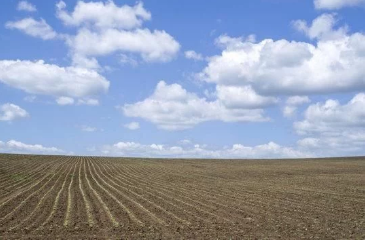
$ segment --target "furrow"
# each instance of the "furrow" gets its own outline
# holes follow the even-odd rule
[[[16,197],[20,194],[25,192],[29,190],[34,186],[35,186],[33,182],[36,181],[34,182],[38,183],[37,180],[41,179],[45,176],[42,173],[47,171],[47,169],[51,168],[52,164],[51,163],[46,166],[45,166],[37,171],[36,175],[40,175],[35,178],[29,179],[29,181],[21,183],[23,184],[21,185],[10,189],[12,190],[5,194],[4,193],[1,200],[2,202],[0,205],[0,209],[1,207],[1,205],[6,203],[8,200]],[[30,186],[30,187],[27,186],[31,185]]]
[[[126,199],[131,202],[135,205],[140,209],[150,216],[156,222],[162,225],[166,225],[166,222],[161,219],[158,217],[153,213],[147,209],[141,204],[128,196],[117,189],[109,184],[108,184],[102,179],[101,179],[104,183],[106,185],[113,189],[118,193],[124,197]]]
[[[56,180],[52,186],[39,200],[37,204],[33,210],[28,214],[27,215],[21,222],[16,225],[9,228],[10,231],[18,228],[31,219],[38,210],[39,210],[46,198],[53,190],[61,178],[63,174],[67,171],[67,165],[66,168],[61,172]],[[32,227],[32,225],[29,225],[24,229],[28,229]]]
[[[66,227],[69,225],[72,212],[72,196],[71,191],[73,184],[75,176],[76,168],[77,164],[82,160],[78,159],[77,163],[75,164],[71,180],[68,187],[67,204],[67,208],[63,225]]]
[[[227,222],[233,223],[231,222],[233,221],[229,219],[218,215],[212,212],[212,208],[213,207],[209,206],[210,210],[207,210],[197,206],[202,205],[201,203],[188,197],[184,196],[177,196],[171,195],[171,191],[164,190],[163,188],[159,187],[157,191],[157,189],[154,189],[155,192],[160,194],[160,195],[178,202],[184,205],[194,209],[199,212],[203,213],[203,214],[211,216],[217,219],[221,219]],[[143,187],[148,187],[150,190],[151,188],[147,186],[151,185],[152,184],[142,181],[139,182],[144,183],[145,186]],[[183,200],[181,199],[186,198],[190,201],[194,202],[194,205]],[[128,175],[126,174],[124,173],[124,175]],[[173,196],[175,197],[170,197]]]
[[[63,180],[62,186],[61,187],[56,196],[53,204],[52,209],[50,213],[44,222],[40,224],[39,228],[37,230],[40,228],[42,228],[48,223],[49,223],[52,218],[56,212],[58,208],[59,200],[61,193],[63,192],[67,182],[67,178],[69,177],[72,170],[73,168],[73,176],[76,169],[76,166],[78,162],[75,161],[75,163],[69,170],[65,176],[65,177]]]
[[[145,202],[146,202],[151,205],[155,208],[159,210],[170,217],[174,218],[175,219],[184,224],[188,225],[191,224],[187,221],[182,219],[171,212],[168,212],[167,210],[146,198],[134,192],[129,189],[125,188],[120,185],[119,185],[109,177],[104,174],[101,170],[99,166],[97,165],[100,172],[103,176],[107,179],[115,186],[117,186],[125,189],[126,190],[131,194]],[[107,186],[120,192],[117,188],[110,185],[110,184],[105,181],[103,181]],[[96,170],[94,166],[95,165],[92,165],[94,170],[97,175],[99,175]],[[148,210],[151,214],[153,214],[153,217],[156,218],[157,216]],[[165,224],[165,222],[166,221],[162,220],[162,221],[164,221],[159,223]],[[100,175],[99,178],[101,178]],[[136,202],[136,200],[133,201]],[[146,209],[145,206],[144,209]]]
[[[87,172],[89,172],[92,178],[97,184],[99,186],[100,186],[96,180],[94,178],[91,172],[86,170],[85,163],[85,162],[89,163],[88,162],[86,159],[83,164],[84,164],[84,172],[87,183],[89,187],[92,191],[94,195],[98,200],[108,217],[110,221],[113,225],[114,227],[118,227],[119,226],[119,222],[118,222],[110,211],[110,210],[101,197],[98,193],[92,186],[90,183]],[[108,193],[106,189],[105,191]],[[102,189],[104,190],[103,187]]]
[[[8,213],[0,219],[0,224],[4,222],[4,221],[8,219],[16,213],[22,207],[33,197],[40,192],[56,177],[59,172],[61,172],[64,167],[64,164],[61,164],[55,172],[40,188],[34,191],[21,201],[19,205],[13,209]],[[50,174],[46,176],[46,177],[50,175]]]
[[[85,165],[85,161],[86,160],[82,159],[80,164],[79,173],[79,189],[83,198],[84,203],[85,205],[85,209],[87,214],[88,222],[89,226],[94,226],[95,222],[93,216],[92,217],[92,212],[89,200],[88,200],[84,191],[83,185],[81,179],[81,164],[84,168],[84,174],[86,174]]]
[[[159,196],[154,193],[147,190],[145,189],[151,189],[147,187],[141,188],[136,186],[139,184],[132,183],[127,179],[122,178],[118,176],[120,174],[111,174],[110,171],[105,170],[106,164],[100,164],[103,168],[105,172],[109,177],[114,179],[116,182],[113,181],[115,186],[120,187],[121,187],[127,191],[127,192],[131,192],[130,188],[137,189],[135,190],[142,192],[143,194],[147,194],[151,197],[148,199],[155,198],[156,198],[165,203],[183,211],[191,216],[194,216],[194,218],[204,221],[204,218],[199,217],[198,215],[179,206],[178,206],[170,201]],[[171,216],[172,216],[179,221],[189,225],[190,223],[189,221],[182,219],[174,214],[159,206],[155,208],[157,208],[169,215],[172,214]],[[146,201],[150,202],[153,206],[158,205],[147,199],[140,194],[135,193],[132,193],[137,195]],[[125,187],[121,186],[123,185],[127,186]],[[99,168],[100,170],[100,166],[97,165]],[[168,209],[171,210],[175,210],[173,209]]]

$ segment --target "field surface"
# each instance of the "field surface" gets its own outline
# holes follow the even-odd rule
[[[21,238],[40,239],[130,239],[263,239],[297,239],[301,238],[328,239],[365,239],[365,158],[294,160],[165,160],[54,156],[8,155],[4,154],[0,156],[0,239],[17,239]]]

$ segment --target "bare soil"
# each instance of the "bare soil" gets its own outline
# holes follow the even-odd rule
[[[365,158],[348,158],[289,160],[207,160],[112,158],[55,156],[19,155],[0,154],[0,239],[198,239],[365,239]]]

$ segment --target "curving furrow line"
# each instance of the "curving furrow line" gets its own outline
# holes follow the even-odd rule
[[[28,183],[24,185],[22,187],[18,187],[20,188],[17,194],[11,194],[3,199],[1,200],[3,201],[0,205],[0,210],[8,203],[14,199],[18,197],[23,194],[25,194],[30,191],[34,191],[33,189],[45,180],[45,179],[50,176],[47,174],[43,174],[42,177],[38,178],[36,182],[34,183],[32,182],[34,181],[28,182],[33,184],[27,187],[24,186],[30,185]],[[54,167],[55,165],[50,165],[48,168]],[[59,164],[57,165],[58,167],[59,165]],[[26,188],[23,188],[24,187]]]
[[[91,190],[94,195],[98,200],[104,210],[110,221],[113,225],[114,227],[118,227],[119,225],[119,223],[115,218],[111,212],[109,208],[103,200],[99,194],[91,184],[89,179],[88,176],[87,172],[89,172],[92,178],[97,184],[100,188],[100,185],[95,179],[92,173],[89,168],[89,164],[87,160],[84,160],[83,164],[84,166],[84,173],[88,186]],[[101,187],[104,191],[105,190],[108,195],[110,195],[110,193],[108,191]],[[85,162],[87,162],[88,170],[86,169]]]
[[[2,171],[3,172],[0,177],[0,188],[4,188],[9,182],[11,182],[13,183],[23,179],[15,180],[11,177],[15,175],[21,175],[19,174],[25,173],[29,174],[29,171],[26,170],[30,169],[34,169],[35,166],[39,166],[40,164],[37,162],[32,162],[26,161],[28,162],[18,162],[17,164],[13,165],[10,164],[12,163],[9,163],[10,167],[8,168],[0,167],[0,168]]]
[[[246,210],[241,209],[240,211],[247,213],[247,210],[254,210],[253,215],[255,212],[254,208],[261,208],[261,212],[265,211],[266,213],[269,210],[273,212],[274,214],[278,214],[276,210],[284,208],[287,212],[293,211],[293,208],[289,208],[285,206],[279,205],[276,203],[264,201],[262,200],[264,196],[259,195],[255,192],[251,192],[254,194],[250,194],[250,198],[247,198],[247,195],[240,195],[235,191],[235,195],[240,197],[241,203],[234,207],[240,208],[243,206],[251,205],[253,208],[246,208]],[[214,191],[207,191],[203,188],[199,188],[199,185],[194,185],[194,190],[198,190],[200,192],[206,192],[205,196],[212,197],[215,195],[223,196],[223,195]],[[294,210],[297,211],[302,212],[302,218],[312,221],[314,218],[311,213],[309,213],[306,211],[298,209]],[[188,188],[184,188],[175,185],[175,188],[169,188],[174,190],[181,189],[185,189],[183,194],[187,191],[193,193]],[[158,180],[154,179],[154,183],[160,183],[159,187],[160,186],[165,186],[165,182],[162,180],[156,181]],[[224,195],[224,197],[229,198],[237,198],[232,196],[232,193],[228,193],[227,195]],[[290,216],[283,216],[288,219],[293,222],[293,218]],[[169,185],[173,185],[175,184],[170,183]],[[190,196],[195,194],[189,194]],[[147,176],[146,172],[144,175]],[[207,200],[209,199],[204,199]],[[276,199],[271,199],[274,200]]]
[[[209,208],[211,210],[204,209],[198,206],[204,205],[200,202],[192,199],[186,196],[179,196],[179,198],[175,197],[177,196],[171,197],[172,192],[167,190],[160,187],[158,189],[154,188],[152,188],[151,183],[152,182],[147,182],[140,180],[139,180],[137,184],[141,184],[141,183],[147,188],[154,191],[158,194],[164,197],[172,200],[196,210],[197,211],[203,214],[211,216],[219,220],[220,219],[225,221],[226,222],[233,223],[233,221],[229,219],[222,216],[218,215],[213,212],[212,213],[212,208],[210,205]],[[124,171],[124,173],[120,173],[120,175],[122,175],[127,176],[127,175]],[[129,179],[131,179],[131,175],[128,175],[128,178]],[[186,202],[187,201],[182,199],[188,199],[189,202]],[[194,202],[192,203],[188,203],[190,202]],[[214,208],[213,211],[215,210]]]
[[[40,224],[39,228],[37,230],[42,228],[48,223],[49,223],[52,218],[56,212],[58,207],[59,201],[60,196],[64,190],[67,182],[67,178],[69,177],[72,170],[73,168],[73,172],[72,176],[74,175],[78,161],[76,162],[75,160],[75,163],[69,170],[65,176],[65,177],[63,181],[62,185],[55,198],[52,208],[52,210],[44,222]]]
[[[37,204],[30,214],[28,214],[21,222],[14,226],[9,229],[10,231],[16,229],[20,227],[25,223],[31,219],[34,215],[41,207],[44,201],[49,194],[50,193],[51,193],[61,178],[67,171],[67,165],[66,168],[60,173],[58,177],[54,183],[51,188],[48,189],[45,193],[39,200]],[[29,225],[24,229],[30,229],[33,225],[36,222],[32,222],[34,223]]]
[[[0,185],[0,189],[5,189],[10,187],[8,186],[12,186],[14,185],[20,181],[23,181],[31,175],[33,174],[39,169],[47,165],[47,162],[44,163],[32,162],[33,164],[26,165],[28,164],[24,162],[24,165],[17,166],[16,168],[17,172],[10,172],[4,176],[3,175],[3,180],[0,180],[1,184]],[[20,179],[15,180],[13,179],[20,175],[21,175]]]
[[[134,213],[122,202],[105,188],[93,177],[94,180],[96,184],[110,196],[121,208],[124,212],[126,212],[130,220],[140,226],[144,225],[142,221],[138,219]],[[97,176],[98,176],[100,180],[104,182],[104,180],[100,178],[100,176],[95,172]],[[91,173],[92,175],[92,172]]]
[[[280,206],[276,206],[275,204],[264,201],[263,202],[262,197],[254,200],[247,198],[242,205],[242,201],[237,207],[241,212],[247,215],[247,210],[252,210],[250,215],[257,213],[256,208],[261,208],[260,213],[265,212],[267,215],[268,210],[272,212],[276,215],[278,214],[276,210],[284,207]],[[156,181],[154,178],[154,184],[161,190],[165,190],[169,191],[173,193],[177,193],[180,195],[190,195],[181,197],[186,198],[195,202],[198,201],[193,199],[189,196],[193,195],[200,196],[195,194],[190,194],[195,191],[201,192],[205,189],[198,188],[194,185],[193,191],[186,188],[182,192],[182,187],[175,185],[175,187],[166,187],[166,182],[162,181]],[[292,222],[296,220],[289,216],[281,214],[282,217],[287,219],[288,222]],[[201,202],[200,203],[204,206],[210,208],[212,211],[219,210],[219,209]],[[253,207],[251,208],[246,208],[246,211],[239,208],[243,205],[250,205]],[[311,221],[313,217],[308,217],[304,216],[302,217],[308,219]],[[206,196],[210,197],[215,193],[211,192]],[[124,173],[125,175],[129,175],[125,172]],[[208,200],[205,197],[204,201]],[[143,183],[148,184],[146,181]],[[144,177],[145,180],[148,177]],[[169,185],[173,185],[170,182]],[[134,175],[133,177],[138,177]],[[244,220],[246,217],[244,215]],[[147,176],[145,173],[144,176]],[[189,192],[189,194],[185,193]],[[276,209],[273,207],[277,207]]]
[[[23,179],[16,183],[10,184],[2,189],[7,190],[5,191],[12,190],[8,192],[9,193],[3,195],[3,199],[8,196],[13,194],[13,193],[19,189],[23,188],[42,177],[44,174],[42,173],[46,172],[46,170],[52,166],[52,163],[45,164],[40,166],[34,169],[34,171],[24,179]]]
[[[76,168],[77,168],[77,164],[80,162],[81,165],[81,161],[79,158],[77,162],[75,165],[72,176],[71,180],[68,187],[67,207],[67,208],[64,221],[63,224],[66,227],[68,227],[70,222],[72,212],[72,208],[73,204],[72,203],[73,201],[71,191],[73,184],[75,176]],[[41,224],[44,225],[46,224]]]
[[[66,163],[63,163],[56,167],[56,170],[52,177],[49,178],[41,187],[34,191],[30,194],[24,199],[20,202],[20,204],[13,209],[12,210],[12,211],[8,213],[3,217],[0,220],[0,224],[11,217],[12,216],[22,207],[34,196],[37,194],[47,186],[51,181],[52,180],[61,172],[64,167],[65,167]],[[46,175],[45,174],[45,178],[49,177],[50,174]]]
[[[143,192],[143,194],[147,194],[153,198],[159,199],[161,203],[162,202],[166,203],[174,208],[179,209],[185,213],[191,216],[202,221],[203,221],[207,220],[197,215],[196,216],[194,212],[189,211],[182,207],[177,205],[170,201],[157,195],[155,193],[148,191],[148,187],[146,187],[142,188],[135,186],[139,184],[135,184],[131,182],[127,179],[121,178],[117,176],[119,174],[110,174],[113,173],[117,173],[112,170],[110,170],[108,165],[100,163],[102,164],[99,165],[95,165],[97,166],[101,172],[106,172],[101,174],[106,175],[107,175],[114,180],[113,183],[116,187],[120,187],[124,189],[128,192],[133,194],[148,202],[154,206],[167,214],[172,216],[179,221],[189,226],[190,222],[181,218],[177,216],[171,212],[151,201],[149,197],[149,199],[145,198],[142,194],[139,194],[136,192],[137,191],[141,192]],[[136,191],[132,191],[131,190],[131,189],[135,189]],[[100,170],[101,166],[104,170]],[[107,166],[109,170],[105,170]],[[124,185],[125,187],[122,186]]]
[[[118,184],[109,177],[104,174],[101,170],[99,166],[99,171],[104,177],[105,178],[115,186],[123,188],[131,194],[143,201],[146,202],[151,205],[155,208],[160,210],[160,211],[182,223],[183,223],[187,225],[191,224],[188,221],[184,220],[172,213],[167,211],[162,207],[153,202],[152,202],[141,195],[134,192],[129,189],[124,187],[119,184]],[[132,200],[134,204],[138,204],[136,205],[140,207],[142,206],[145,211],[147,210],[149,215],[150,214],[153,218],[153,219],[157,219],[160,224],[166,225],[165,221],[159,218],[153,213],[147,209],[143,205],[139,203],[135,200]],[[119,193],[122,193],[117,188],[108,183],[99,175],[94,166],[93,163],[91,163],[95,173],[107,186],[113,189]]]
[[[85,170],[83,170],[86,177],[86,175],[85,164],[84,159],[81,159],[78,176],[79,178],[79,189],[81,193],[85,205],[85,209],[87,214],[87,220],[90,227],[94,226],[95,223],[94,218],[92,214],[92,211],[90,203],[84,191],[84,187],[82,182],[81,179],[81,168],[83,165],[84,169]]]

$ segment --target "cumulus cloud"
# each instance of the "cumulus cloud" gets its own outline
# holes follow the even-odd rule
[[[293,26],[299,31],[304,33],[305,34],[311,39],[331,40],[340,39],[344,37],[348,31],[348,27],[347,26],[339,27],[338,29],[334,30],[335,26],[336,26],[337,20],[335,14],[322,14],[322,15],[318,17],[314,20],[310,26],[308,26],[307,22],[303,20],[297,20],[293,22]]]
[[[124,125],[124,127],[130,130],[136,130],[140,128],[140,124],[137,122],[131,122],[129,123]]]
[[[82,105],[97,106],[99,105],[99,100],[97,99],[87,98],[83,98],[85,99],[79,99],[77,103],[78,105]]]
[[[116,156],[125,156],[148,157],[173,157],[196,158],[236,158],[240,159],[247,158],[253,159],[258,158],[298,158],[311,156],[310,154],[293,149],[289,147],[284,147],[272,142],[266,144],[254,146],[246,146],[239,144],[235,144],[231,147],[219,149],[208,149],[205,147],[198,144],[186,146],[173,146],[158,144],[153,144],[147,145],[134,142],[119,142],[112,145],[107,145],[102,148],[102,153],[107,155]]]
[[[359,93],[351,99],[348,103],[342,104],[337,100],[330,99],[323,103],[322,102],[313,104],[308,107],[304,114],[304,119],[294,123],[294,128],[299,135],[306,136],[302,139],[298,142],[299,147],[310,149],[323,149],[332,156],[336,151],[339,154],[349,152],[354,152],[362,150],[365,143],[365,93]]]
[[[28,112],[20,107],[14,104],[9,103],[5,103],[7,104],[0,105],[0,121],[12,121],[17,119],[24,118],[29,116]]]
[[[283,113],[284,117],[289,118],[294,116],[297,110],[297,106],[288,105],[283,108]]]
[[[205,60],[204,59],[204,57],[200,54],[192,50],[188,50],[190,51],[185,51],[185,58],[190,59],[197,61]]]
[[[283,109],[283,113],[285,117],[290,117],[294,116],[297,110],[298,106],[302,105],[303,104],[311,102],[309,101],[311,100],[307,97],[309,96],[295,96],[287,98],[285,107]]]
[[[321,30],[313,31],[312,35],[319,38],[316,44],[283,40],[275,41],[271,39],[266,39],[256,43],[238,38],[231,38],[227,36],[218,37],[217,41],[223,49],[221,54],[209,58],[208,65],[197,76],[201,79],[209,83],[228,86],[251,86],[254,91],[263,96],[272,95],[302,95],[353,91],[365,88],[365,71],[363,67],[365,63],[365,35],[358,33],[347,35],[344,30],[329,29],[328,27],[317,27]],[[317,22],[323,22],[329,15],[323,15],[313,21],[309,29],[313,29]]]
[[[112,0],[105,3],[101,2],[90,2],[78,1],[72,13],[68,13],[65,9],[66,5],[62,0],[56,5],[57,9],[57,16],[65,25],[74,26],[85,26],[103,29],[108,28],[131,29],[141,27],[143,21],[150,20],[151,18],[151,13],[144,8],[142,1],[133,6],[124,5],[120,7],[116,5]]]
[[[219,100],[228,108],[235,108],[240,109],[238,108],[254,109],[261,108],[273,105],[277,103],[278,99],[274,97],[266,97],[258,95],[252,88],[251,86],[230,86],[218,85],[216,88],[216,95]]]
[[[73,104],[80,105],[97,106],[99,105],[99,100],[95,99],[86,98],[84,99],[80,99],[76,102],[73,98],[69,97],[60,97],[56,99],[57,104],[62,106],[67,105],[75,105]]]
[[[309,100],[308,96],[294,96],[287,98],[286,103],[288,105],[293,105],[297,106],[303,104],[308,103],[310,102],[310,98]]]
[[[122,52],[139,53],[145,61],[168,61],[172,59],[178,51],[180,47],[179,43],[174,40],[174,38],[164,31],[155,30],[151,31],[148,29],[138,29],[130,31],[110,29],[100,32],[92,31],[84,28],[80,30],[76,36],[70,39],[68,43],[72,50],[79,55],[88,57],[95,56],[101,56],[106,55],[120,51]]]
[[[301,139],[297,142],[298,148],[303,151],[315,152],[317,156],[327,157],[332,156],[353,156],[358,155],[363,156],[364,152],[365,137],[365,133],[363,131],[357,133],[353,132],[338,132],[335,136],[327,135],[321,135],[317,137],[309,137]]]
[[[136,54],[141,57],[144,61],[153,62],[164,62],[172,60],[180,48],[180,44],[170,35],[162,30],[152,30],[142,27],[143,22],[151,19],[151,13],[146,10],[141,2],[133,6],[124,5],[119,7],[112,1],[104,2],[88,2],[78,1],[72,13],[68,13],[65,9],[67,5],[62,1],[57,4],[57,16],[64,24],[78,28],[76,36],[67,36],[66,41],[70,49],[73,61],[73,65],[96,69],[100,67],[95,57],[105,56],[110,54],[119,53],[123,56],[126,54]],[[131,57],[128,59],[135,59]]]
[[[60,97],[56,99],[57,104],[62,105],[73,105],[74,103],[74,99],[69,97]]]
[[[347,104],[341,105],[339,101],[330,99],[323,103],[318,103],[310,105],[307,109],[304,114],[304,120],[299,122],[294,123],[295,128],[299,134],[320,133],[330,133],[334,131],[336,132],[340,130],[349,129],[354,129],[365,126],[365,93],[359,93],[350,100]]]
[[[133,117],[139,117],[147,120],[155,124],[160,128],[168,130],[178,130],[190,128],[202,122],[218,120],[226,122],[256,122],[267,121],[268,119],[263,116],[263,109],[250,109],[228,108],[219,100],[213,101],[208,101],[204,98],[200,98],[196,94],[187,92],[181,85],[177,84],[168,85],[163,81],[159,81],[153,94],[144,100],[133,104],[125,104],[124,106],[120,107],[126,116]]]
[[[32,18],[27,18],[17,21],[13,21],[8,22],[5,24],[6,28],[11,29],[16,29],[23,32],[28,35],[35,37],[40,38],[44,40],[48,40],[56,38],[57,34],[52,28],[50,25],[48,25],[44,19],[42,19],[38,21]]]
[[[30,94],[36,94],[56,97],[59,104],[70,104],[74,102],[70,99],[78,98],[84,101],[107,91],[109,87],[109,83],[105,78],[94,71],[82,68],[74,67],[62,67],[51,64],[47,64],[41,60],[40,61],[2,60],[0,63],[0,82],[1,82],[15,88],[20,89]]]
[[[20,1],[17,6],[17,10],[20,11],[34,12],[38,11],[37,10],[36,6],[26,1]]]
[[[83,55],[81,55],[77,53],[73,53],[72,58],[72,65],[75,66],[90,69],[96,70],[97,71],[102,69],[98,62],[96,58],[92,57],[87,57]]]
[[[0,149],[2,152],[17,153],[23,153],[44,154],[60,154],[64,153],[64,151],[55,147],[45,147],[39,144],[32,145],[30,144],[26,144],[15,140],[11,140],[7,142],[1,142],[0,140]]]
[[[46,40],[58,38],[64,40],[70,49],[70,55],[72,59],[72,65],[90,69],[100,70],[101,68],[96,57],[118,53],[122,56],[126,56],[130,54],[136,55],[144,61],[151,62],[166,62],[172,60],[176,55],[180,48],[180,44],[169,34],[162,30],[151,30],[147,28],[142,28],[143,22],[151,19],[151,13],[144,8],[143,3],[139,2],[132,6],[125,5],[121,6],[116,5],[113,1],[103,2],[90,2],[78,1],[72,13],[67,11],[65,2],[61,1],[56,4],[57,16],[65,25],[78,28],[76,35],[62,34],[58,34],[48,25],[44,19],[36,20],[32,18],[27,18],[17,21],[11,22],[7,22],[5,26],[9,29],[16,29],[23,32],[28,35]],[[130,63],[134,65],[138,62],[133,55],[128,58],[121,58],[122,63]]]
[[[364,6],[365,6],[365,0],[314,0],[314,4],[316,9],[327,9],[332,10],[339,9],[345,7]]]

